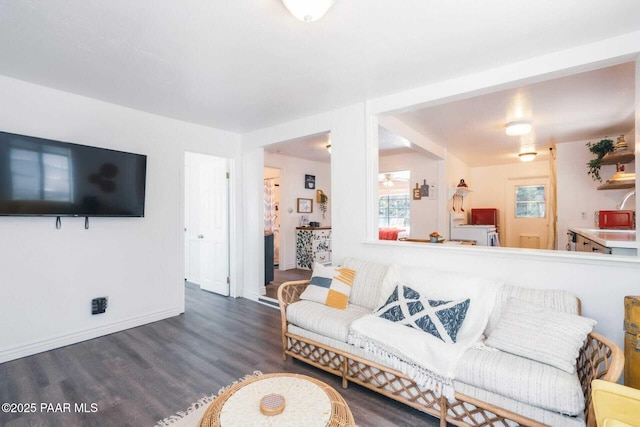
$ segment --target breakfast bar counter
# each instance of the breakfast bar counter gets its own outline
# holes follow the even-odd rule
[[[595,229],[575,227],[569,227],[569,232],[577,235],[575,250],[583,252],[598,252],[607,253],[615,255],[637,255],[638,243],[636,239],[636,230],[612,229]]]

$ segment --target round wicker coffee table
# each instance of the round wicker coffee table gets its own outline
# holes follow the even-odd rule
[[[208,427],[219,426],[223,427],[252,426],[295,427],[304,425],[306,427],[345,427],[356,426],[348,405],[339,393],[327,384],[315,379],[304,375],[284,373],[277,373],[253,377],[235,384],[216,398],[207,409],[200,423],[200,427]],[[260,410],[260,401],[264,396],[273,393],[281,394],[285,399],[285,407],[283,412],[274,416],[263,415]]]

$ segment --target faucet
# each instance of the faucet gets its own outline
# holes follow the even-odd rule
[[[626,203],[630,197],[635,195],[637,191],[633,190],[625,195],[622,201],[618,206],[619,211],[620,210],[623,210]]]

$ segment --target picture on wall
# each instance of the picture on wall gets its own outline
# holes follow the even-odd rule
[[[313,200],[311,199],[299,198],[297,200],[297,212],[300,213],[312,213],[313,209]]]
[[[305,189],[315,189],[315,176],[313,175],[305,175]]]

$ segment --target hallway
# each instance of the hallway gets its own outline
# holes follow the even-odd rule
[[[269,298],[277,299],[277,295],[278,287],[283,283],[288,281],[307,280],[311,278],[312,271],[310,270],[298,269],[280,270],[276,268],[274,270],[274,280],[269,283],[266,287],[266,292],[265,296]]]

